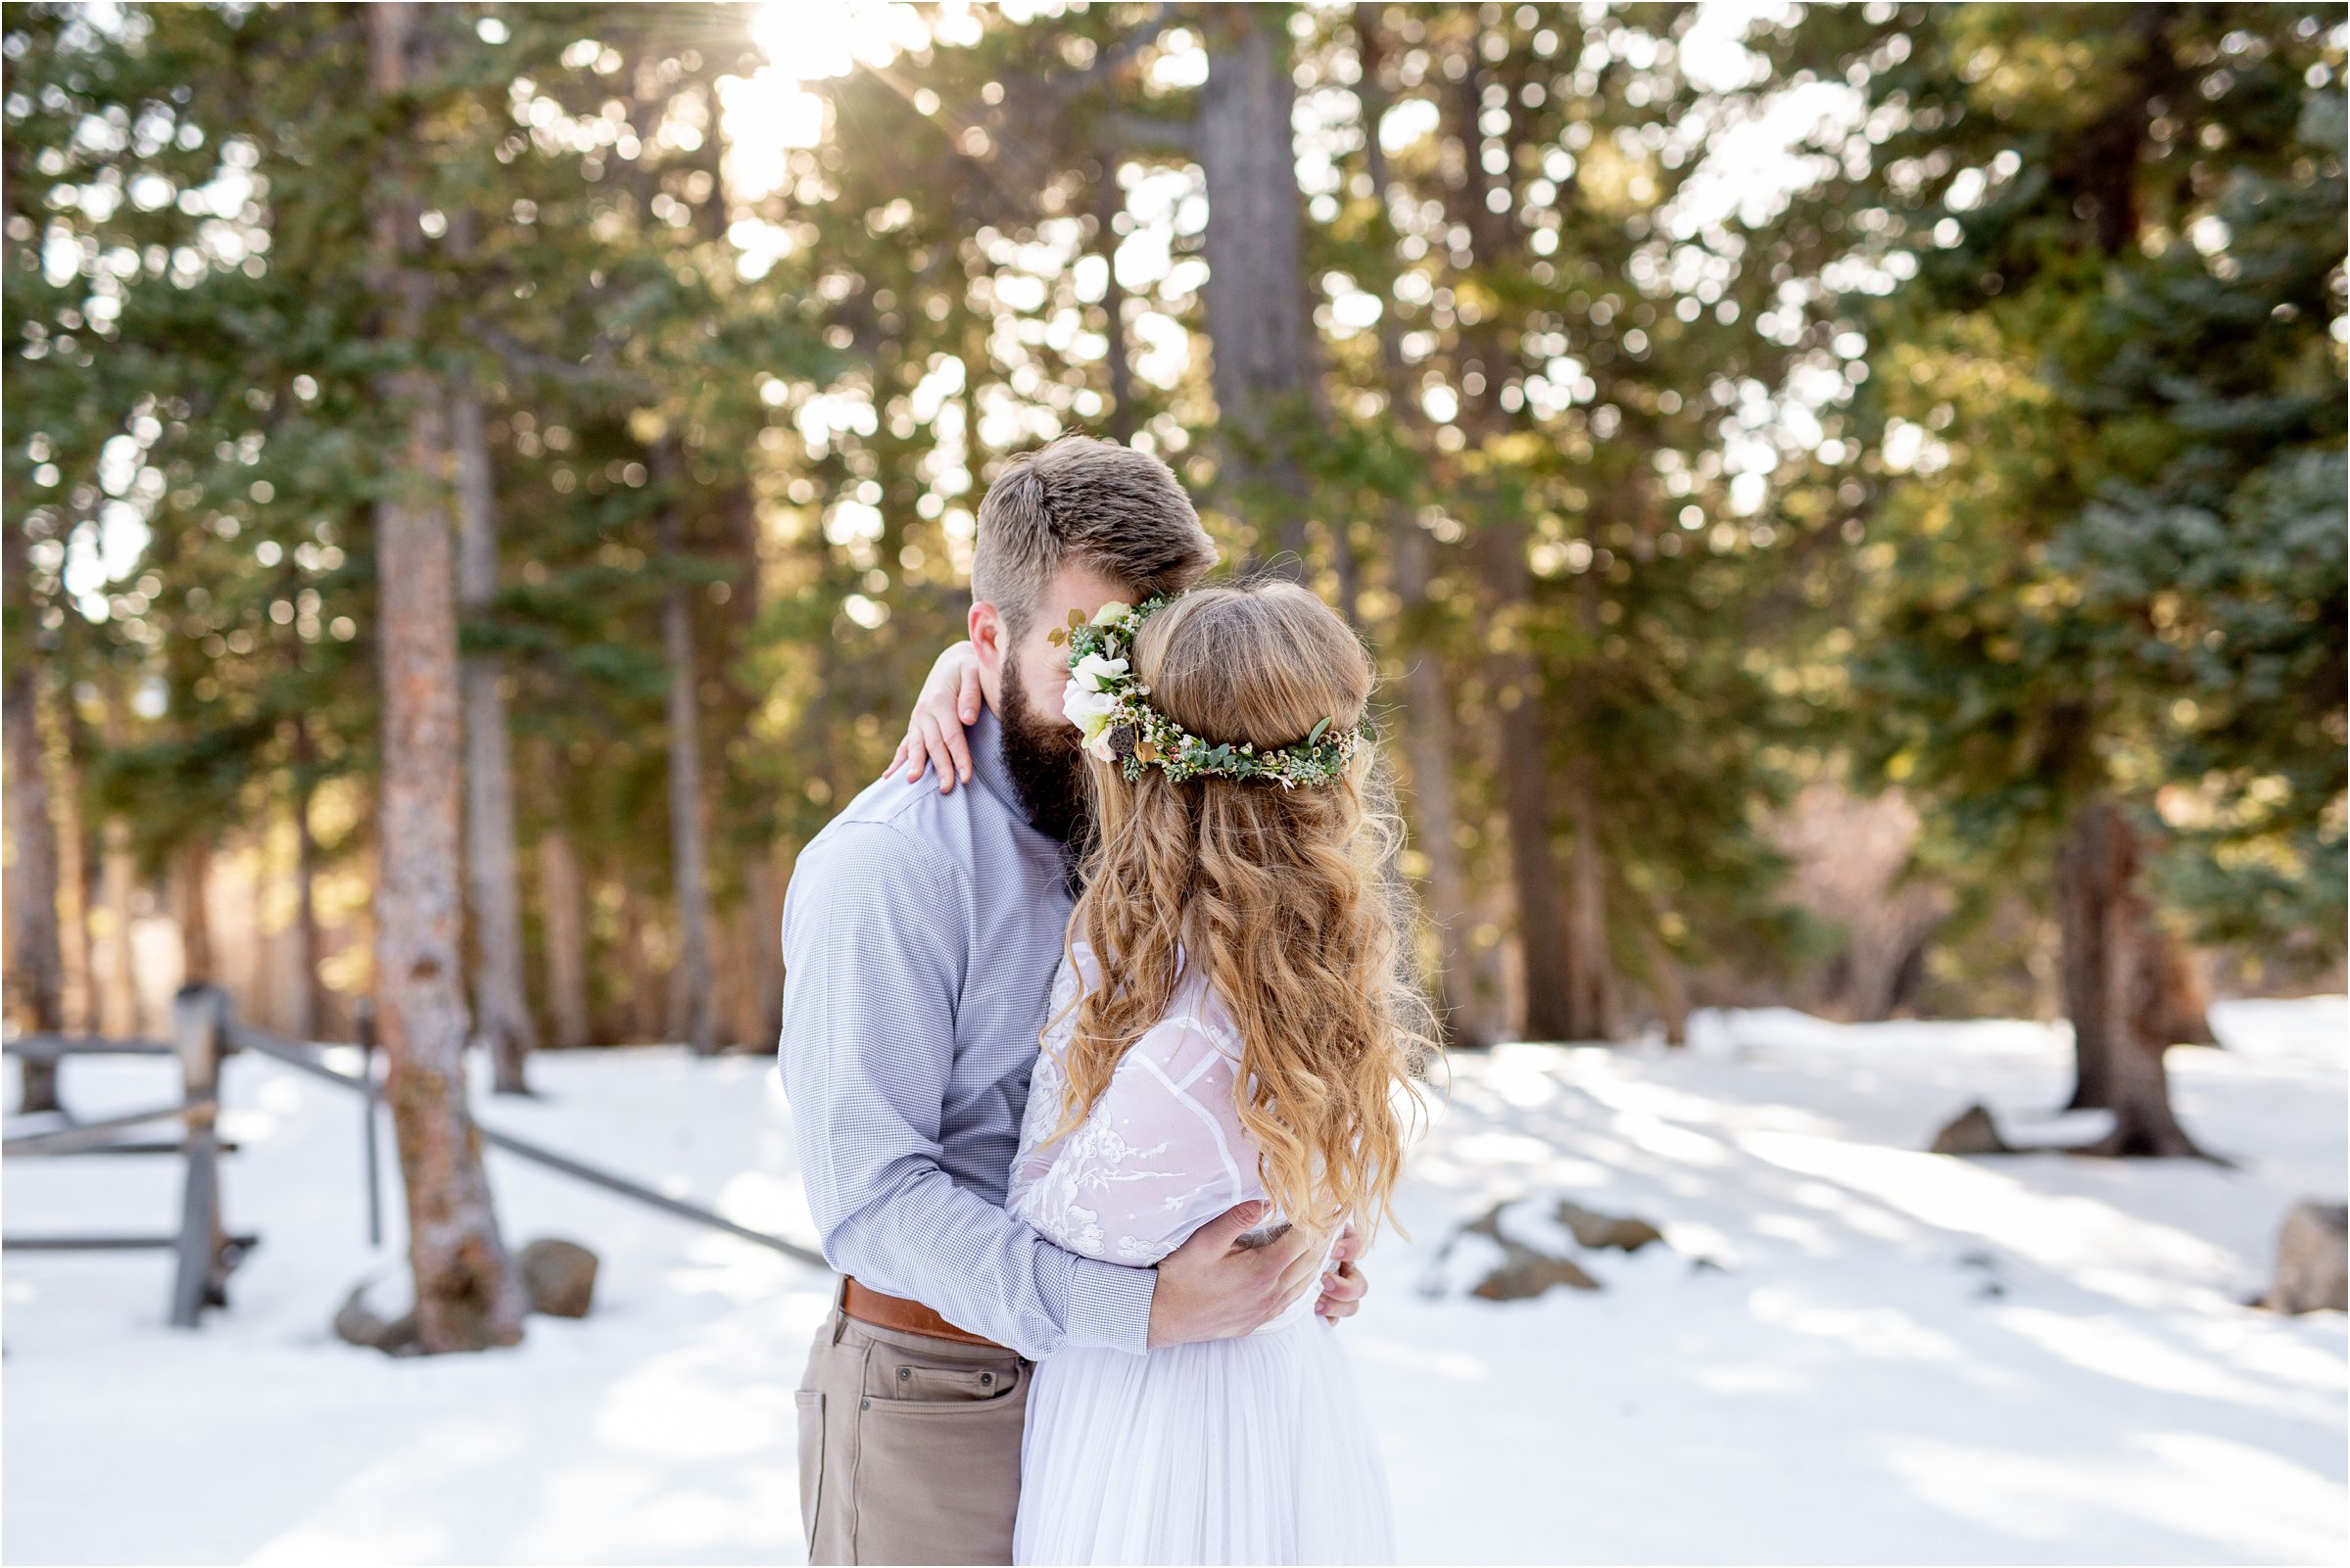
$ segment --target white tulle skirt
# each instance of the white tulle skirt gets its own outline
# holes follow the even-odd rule
[[[1337,1330],[1307,1309],[1288,1322],[1247,1337],[1156,1350],[1141,1357],[1108,1350],[1068,1350],[1037,1365],[1029,1396],[1013,1561],[1020,1564],[1358,1564],[1394,1562],[1393,1521],[1384,1468],[1363,1412]]]

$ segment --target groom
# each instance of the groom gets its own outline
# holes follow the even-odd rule
[[[799,856],[786,900],[781,1061],[808,1199],[827,1258],[844,1276],[797,1394],[801,1507],[812,1563],[1009,1563],[1019,1486],[1022,1428],[1032,1361],[1065,1347],[1146,1348],[1246,1335],[1316,1283],[1316,1259],[1300,1229],[1260,1248],[1234,1249],[1263,1210],[1249,1203],[1209,1223],[1154,1268],[1124,1267],[1060,1250],[1005,1212],[1009,1170],[1074,893],[1075,845],[1084,831],[1078,733],[1060,714],[1065,662],[1046,635],[1077,611],[1183,591],[1215,564],[1216,551],[1174,474],[1154,456],[1091,438],[1066,437],[1011,462],[980,506],[968,628],[986,703],[960,736],[971,760],[969,786],[943,789],[890,775],[864,790]],[[1325,1316],[1351,1313],[1363,1285],[1352,1267],[1322,1281]]]

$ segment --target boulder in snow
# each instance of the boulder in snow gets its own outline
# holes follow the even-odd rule
[[[1600,1290],[1600,1283],[1572,1260],[1549,1257],[1514,1243],[1503,1242],[1507,1255],[1503,1263],[1472,1288],[1471,1294],[1487,1301],[1505,1301],[1536,1298],[1558,1284],[1580,1290]]]
[[[1510,1233],[1505,1226],[1505,1212],[1511,1208],[1511,1202],[1496,1205],[1480,1217],[1463,1225],[1447,1246],[1447,1252],[1463,1237],[1481,1237],[1500,1250],[1500,1259],[1470,1289],[1470,1294],[1487,1301],[1532,1300],[1558,1285],[1582,1290],[1600,1290],[1601,1283],[1571,1259],[1542,1250]]]
[[[1653,1223],[1636,1217],[1609,1215],[1561,1200],[1555,1212],[1556,1221],[1569,1229],[1579,1247],[1594,1251],[1615,1248],[1627,1253],[1637,1252],[1643,1247],[1662,1240],[1662,1231]]]
[[[2343,1205],[2304,1200],[2290,1209],[2279,1233],[2277,1273],[2264,1305],[2278,1312],[2295,1313],[2324,1309],[2350,1310],[2350,1210]]]
[[[1939,1155],[1963,1156],[2015,1153],[2015,1149],[2001,1136],[1989,1109],[1978,1102],[1970,1106],[1957,1117],[1938,1132],[1929,1151]]]
[[[521,1252],[518,1262],[531,1308],[543,1314],[581,1318],[589,1313],[599,1263],[598,1256],[581,1244],[557,1238],[540,1238],[529,1243]]]

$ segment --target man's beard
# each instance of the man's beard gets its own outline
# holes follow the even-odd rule
[[[1002,674],[1000,725],[1004,762],[1035,829],[1080,851],[1090,834],[1091,815],[1078,729],[1063,718],[1044,716],[1032,706],[1020,676],[1017,660],[1007,660]]]

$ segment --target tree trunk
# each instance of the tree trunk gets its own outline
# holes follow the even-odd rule
[[[1391,498],[1386,521],[1391,584],[1398,599],[1397,638],[1405,663],[1404,747],[1413,784],[1415,844],[1428,863],[1425,903],[1438,934],[1441,961],[1435,990],[1451,1045],[1487,1046],[1500,1036],[1492,1008],[1501,990],[1492,963],[1468,939],[1477,920],[1465,858],[1456,835],[1461,819],[1453,773],[1458,729],[1452,697],[1429,623],[1436,610],[1432,593],[1435,543],[1419,522],[1410,497]],[[1384,51],[1377,5],[1357,7],[1361,77],[1358,87],[1366,126],[1367,174],[1382,213],[1381,231],[1392,255],[1393,238],[1383,220],[1390,202],[1390,168],[1375,130],[1391,100],[1381,70]],[[1423,462],[1429,455],[1426,419],[1410,384],[1393,299],[1381,314],[1378,340],[1391,420],[1409,437]]]
[[[1525,998],[1524,1037],[1533,1040],[1558,1041],[1578,1038],[1571,950],[1555,850],[1548,779],[1531,658],[1519,646],[1495,655],[1494,676],[1503,708],[1496,726],[1500,747],[1505,818],[1509,832],[1518,940],[1522,953]],[[1513,534],[1498,542],[1501,548],[1518,546]]]
[[[1580,751],[1565,775],[1564,811],[1574,834],[1569,861],[1568,934],[1572,1038],[1613,1040],[1621,1036],[1619,994],[1613,959],[1609,950],[1605,886],[1605,856],[1600,840],[1601,816],[1592,778],[1593,761],[1588,750]]]
[[[137,881],[129,822],[112,817],[104,825],[105,848],[103,873],[105,904],[110,916],[102,963],[100,1032],[113,1038],[130,1037],[139,1033],[141,1013],[132,937],[132,908]]]
[[[181,845],[175,856],[174,902],[182,955],[182,984],[218,983],[208,894],[211,880],[212,845],[201,830]]]
[[[58,914],[61,929],[62,1019],[65,1029],[73,1034],[96,1033],[96,978],[91,927],[91,866],[82,813],[77,730],[72,713],[64,710],[71,695],[61,690],[56,695],[58,780],[51,801],[58,853]]]
[[[1687,987],[1678,963],[1658,934],[1653,910],[1650,918],[1640,923],[1639,933],[1649,972],[1649,986],[1668,1045],[1681,1046],[1687,1044],[1687,1027],[1691,1005]]]
[[[294,729],[294,766],[292,808],[296,840],[297,941],[300,977],[297,994],[295,1031],[303,1040],[320,1038],[327,1025],[327,999],[319,971],[322,949],[315,900],[317,846],[312,824],[312,806],[315,790],[314,746],[307,717],[297,716]]]
[[[408,58],[418,23],[414,5],[379,2],[368,8],[370,85],[390,108],[386,164],[375,184],[373,221],[389,333],[403,365],[386,376],[385,403],[405,420],[405,449],[392,456],[391,485],[375,505],[383,703],[375,971],[378,1030],[389,1064],[386,1082],[406,1187],[419,1343],[430,1354],[519,1343],[524,1306],[519,1277],[502,1242],[465,1089],[463,1051],[469,1024],[461,982],[461,726],[451,532],[443,482],[448,455],[439,384],[416,360],[429,281],[410,259],[416,230]]]
[[[679,933],[678,965],[671,981],[670,1033],[684,1039],[697,1056],[715,1051],[709,950],[710,914],[706,879],[706,837],[701,807],[698,682],[694,644],[689,583],[674,577],[663,595],[662,627],[670,679],[667,699],[670,815],[674,887]],[[662,515],[662,549],[674,561],[683,549],[682,508],[687,475],[672,439],[655,443],[656,465],[669,489]]]
[[[116,1038],[131,1037],[140,1031],[140,1001],[137,985],[131,925],[137,881],[131,825],[121,817],[110,817],[102,824],[104,904],[110,915],[101,965],[99,1033]],[[111,674],[104,684],[104,743],[111,748],[125,743],[124,704],[120,677]]]
[[[758,855],[746,870],[748,918],[754,922],[751,975],[761,1028],[746,1042],[755,1049],[772,1049],[778,1041],[784,974],[781,944],[782,910],[786,879],[780,873],[771,852]]]
[[[460,676],[464,712],[465,841],[477,960],[474,975],[474,1031],[493,1063],[495,1093],[528,1094],[526,1060],[537,1039],[526,997],[509,732],[498,659],[490,654],[463,657]],[[480,396],[469,377],[460,371],[452,379],[449,407],[456,452],[458,528],[458,612],[469,620],[485,615],[496,593],[498,552],[494,477]]]
[[[642,887],[637,869],[623,856],[615,854],[610,862],[612,879],[619,885],[619,931],[622,971],[626,978],[626,995],[621,1001],[622,1027],[616,1032],[631,1042],[652,1042],[665,1034],[663,1011],[649,948],[652,933],[647,916],[648,899]]]
[[[1619,988],[1610,947],[1606,895],[1606,857],[1593,749],[1588,745],[1577,746],[1561,782],[1561,814],[1573,836],[1569,856],[1565,936],[1572,999],[1573,1038],[1607,1040],[1621,1037]],[[1570,683],[1566,690],[1545,692],[1555,732],[1590,735],[1591,709],[1582,687]],[[1576,612],[1580,618],[1585,645],[1596,643],[1600,635],[1597,573],[1587,571],[1576,580]]]
[[[2192,1156],[2200,1153],[2179,1124],[2169,1103],[2163,1056],[2170,1042],[2148,1031],[2151,966],[2145,949],[2159,939],[2136,881],[2140,852],[2136,828],[2116,802],[2098,796],[2077,808],[2059,855],[2058,876],[2067,996],[2075,1026],[2078,1080],[2073,1105],[2108,1108],[2115,1117],[2112,1132],[2089,1152],[2108,1155]]]
[[[56,1031],[63,1023],[63,960],[58,918],[59,868],[46,758],[41,742],[37,698],[44,675],[44,606],[35,596],[29,561],[29,506],[22,486],[28,469],[15,462],[5,464],[0,510],[0,715],[7,779],[4,803],[9,850],[0,904],[4,905],[5,964],[0,966],[6,1010],[22,1030]],[[58,1112],[56,1066],[22,1062],[21,1111]],[[8,141],[4,167],[5,205],[13,219],[30,205],[25,184],[28,137]]]
[[[582,887],[577,863],[567,832],[557,827],[543,833],[539,841],[540,887],[547,951],[547,986],[556,1047],[583,1048],[590,1040],[586,939]]]
[[[34,648],[39,609],[31,600],[24,524],[21,510],[6,526],[9,619],[20,622],[10,641],[5,696],[8,825],[14,855],[7,869],[6,911],[9,927],[7,984],[10,1011],[21,1028],[31,1033],[63,1030],[64,968],[58,911],[59,854],[38,708],[42,663]],[[56,1065],[24,1062],[21,1111],[59,1111]]]
[[[2075,814],[2058,856],[2057,884],[2063,989],[2074,1037],[2076,1085],[2066,1110],[2104,1109],[2112,1104],[2110,1042],[2105,1009],[2108,1000],[2106,940],[2111,907],[2116,897],[2113,836],[2107,830],[2108,803],[2098,800],[2084,805]]]
[[[1116,275],[1115,256],[1120,240],[1114,221],[1124,210],[1124,194],[1116,179],[1117,158],[1113,151],[1102,152],[1092,189],[1092,210],[1096,227],[1093,245],[1107,265],[1102,308],[1105,314],[1105,359],[1110,401],[1106,426],[1110,438],[1122,445],[1131,445],[1138,428],[1135,415],[1131,362],[1124,315],[1126,294]]]
[[[1203,19],[1210,57],[1209,78],[1201,91],[1195,144],[1207,190],[1210,216],[1202,247],[1209,268],[1205,304],[1223,456],[1219,484],[1240,517],[1258,524],[1259,554],[1278,554],[1274,569],[1303,580],[1311,494],[1296,451],[1321,420],[1319,338],[1312,325],[1304,257],[1304,216],[1296,176],[1292,122],[1295,98],[1284,11],[1268,6],[1219,7]]]
[[[2207,1017],[2210,1000],[2207,983],[2193,951],[2166,927],[2154,923],[2139,949],[2141,968],[2138,993],[2142,1007],[2137,1027],[2148,1038],[2167,1044],[2216,1045],[2218,1041]]]
[[[1436,989],[1451,1044],[1480,1048],[1498,1038],[1490,1003],[1499,987],[1468,939],[1476,922],[1471,887],[1463,850],[1456,836],[1460,814],[1453,774],[1457,728],[1451,697],[1435,651],[1424,640],[1406,637],[1404,745],[1413,783],[1415,842],[1427,861],[1427,908],[1438,932],[1442,962]],[[1430,609],[1427,557],[1431,543],[1407,506],[1398,504],[1390,515],[1395,586],[1407,616],[1422,619]]]

